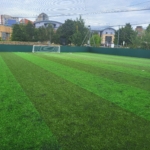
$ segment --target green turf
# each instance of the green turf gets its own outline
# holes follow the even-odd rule
[[[52,135],[52,134],[47,126],[37,111],[34,107],[31,102],[22,89],[18,82],[17,82],[5,63],[0,56],[0,150],[25,150],[29,149],[38,150],[43,150],[46,148],[54,150],[59,149],[57,142]]]
[[[129,61],[132,62],[132,58],[122,57],[123,58],[118,57],[118,66],[120,69],[115,70],[114,68],[117,68],[117,62],[114,62],[114,66],[110,68],[108,61],[109,57],[112,62],[116,60],[114,56],[110,57],[110,56],[87,54],[52,54],[43,56],[43,54],[9,53],[3,53],[1,56],[20,85],[53,133],[56,137],[63,150],[89,150],[110,149],[114,150],[127,149],[131,150],[135,149],[140,150],[148,150],[150,146],[149,142],[150,140],[149,96],[150,94],[148,89],[149,87],[148,80],[149,82],[149,71],[142,72],[138,76],[138,64],[142,64],[147,68],[149,67],[144,64],[150,61],[146,59],[133,59],[133,61],[137,63],[130,68]],[[126,75],[129,80],[134,79],[135,83],[121,81],[126,79]],[[139,84],[146,80],[146,88],[142,89],[143,85]],[[111,74],[111,70],[117,77],[121,76],[120,80],[115,77]],[[124,67],[128,66],[125,70],[121,69],[122,64]],[[122,63],[121,60],[125,62],[127,58],[128,63]],[[133,76],[139,80],[142,81],[136,81]],[[93,63],[89,64],[92,58]],[[126,73],[126,69],[131,71]],[[102,57],[103,60],[99,59]]]
[[[76,53],[77,54],[73,53],[67,54],[66,55],[62,53],[59,55],[54,54],[50,55],[47,53],[42,53],[44,54],[40,54],[41,55],[49,56],[53,56],[53,57],[62,59],[74,61],[80,63],[81,63],[92,66],[92,67],[94,66],[102,68],[113,71],[114,71],[120,72],[132,75],[131,74],[144,77],[150,77],[150,68],[149,59],[137,58],[125,57],[117,56],[101,55],[101,57],[96,56],[99,54],[89,54],[91,55],[84,53],[80,53],[82,54]],[[34,55],[39,55],[38,53]]]
[[[119,83],[111,79],[105,78],[101,76],[98,76],[93,73],[82,71],[82,67],[80,67],[80,70],[75,68],[60,64],[50,60],[46,60],[42,58],[29,54],[23,54],[20,53],[16,54],[27,60],[32,62],[45,69],[79,86],[101,97],[113,102],[118,105],[145,118],[149,120],[150,120],[150,110],[149,112],[150,100],[149,102],[150,92],[146,91],[140,88],[137,88],[127,84]],[[147,73],[150,77],[150,72],[149,74],[147,72],[146,77]],[[92,67],[91,70],[93,69]]]
[[[140,60],[138,59],[134,59],[133,58],[133,63],[128,61],[125,63],[121,63],[123,62],[128,58],[124,58],[120,64],[120,60],[111,59],[115,57],[112,57],[105,55],[103,59],[103,54],[100,58],[98,57],[97,61],[99,61],[99,65],[98,66],[94,66],[87,61],[83,61],[80,57],[85,57],[89,56],[87,54],[83,54],[86,56],[82,56],[82,52],[80,55],[77,54],[73,54],[73,57],[68,56],[70,55],[65,55],[64,54],[58,55],[54,54],[52,55],[48,55],[48,53],[41,53],[40,56],[46,59],[54,61],[62,64],[68,66],[81,70],[82,67],[82,70],[90,73],[94,73],[95,75],[115,80],[115,81],[120,83],[124,83],[147,90],[149,91],[150,87],[150,83],[149,85],[150,80],[149,78],[141,77],[135,74],[134,75],[130,74],[127,73],[129,72],[119,72],[115,70],[111,70],[110,68],[106,68],[108,69],[101,67],[102,63],[109,64],[119,65],[122,66],[122,65],[127,67],[128,68],[137,68],[141,71],[142,70],[146,71],[145,70],[150,72],[150,66],[147,60],[147,63],[143,58],[143,64],[142,61],[136,65],[134,65],[132,64],[136,62],[134,60]],[[89,60],[92,61],[96,61],[96,55],[94,53],[93,60]],[[76,55],[80,58],[76,59]],[[116,61],[118,61],[118,63],[113,63]],[[61,55],[64,55],[63,58]],[[145,68],[144,65],[147,65]],[[92,57],[92,55],[89,55],[90,56]],[[130,61],[132,60],[131,58]],[[37,55],[39,55],[38,53]],[[118,59],[118,57],[116,58]],[[141,66],[142,65],[144,66]]]

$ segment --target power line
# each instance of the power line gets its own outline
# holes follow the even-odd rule
[[[127,25],[125,24],[121,24],[123,25],[118,24],[120,25],[115,25],[107,26],[107,28],[118,27],[122,27]],[[148,23],[130,23],[131,26],[137,25],[150,24],[150,22],[146,22]]]
[[[92,29],[98,31],[102,29],[106,28],[119,27],[127,26],[125,25],[128,24],[127,22],[126,24],[122,24],[121,26],[121,24],[108,26],[109,25],[103,26],[104,27],[99,26],[99,29]],[[128,23],[132,26],[137,25],[139,25],[150,24],[150,20],[149,22],[141,23]]]
[[[143,8],[141,9],[134,9],[130,10],[132,9],[128,10],[114,10],[110,11],[98,12],[93,12],[92,14],[106,13],[119,13],[126,12],[139,11],[145,11],[150,10],[150,8]]]
[[[47,16],[49,17],[54,17],[69,16],[84,15],[94,15],[98,14],[111,13],[120,13],[127,12],[142,11],[146,11],[150,10],[150,8],[144,8],[140,9],[136,9],[124,10],[115,10],[105,11],[97,12],[83,13],[77,13],[79,14],[75,13],[64,14],[52,15]],[[16,16],[19,18],[35,18],[38,16],[29,17],[25,16],[27,17],[21,16]]]

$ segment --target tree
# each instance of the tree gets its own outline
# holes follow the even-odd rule
[[[69,19],[65,21],[65,23],[60,27],[59,28],[57,31],[57,32],[55,36],[58,38],[60,38],[62,44],[65,43],[66,45],[69,44],[73,43],[75,45],[79,46],[81,45],[84,38],[88,30],[85,26],[84,21],[81,17],[80,15],[80,17],[75,20],[76,21],[70,20]],[[58,42],[58,39],[57,40]]]
[[[61,26],[57,29],[58,30],[54,32],[53,37],[53,42],[57,44],[61,44],[60,38],[61,39],[62,26]]]
[[[75,22],[74,20],[74,25],[75,31],[73,35],[72,35],[70,39],[73,44],[79,46],[81,46],[82,42],[83,41],[86,34],[87,34],[88,30],[85,26],[84,20],[83,20],[81,16],[80,15],[79,19],[77,18]]]
[[[65,44],[71,44],[71,37],[75,32],[74,23],[76,23],[72,20],[69,19],[65,21],[65,23],[61,26],[61,30],[60,37],[61,38],[65,40]]]
[[[21,28],[22,27],[18,24],[15,24],[13,27],[13,32],[11,37],[12,41],[23,41],[24,39],[24,35],[22,31],[23,27]]]
[[[146,29],[146,32],[149,32],[150,34],[150,23]]]
[[[82,43],[89,29],[86,27],[85,26],[84,20],[83,20],[81,16],[79,18],[78,17],[74,23],[76,24],[74,24],[75,28],[75,33],[73,34],[72,43],[74,43],[76,45],[81,46]]]
[[[45,29],[46,29],[46,36],[45,34],[46,37],[45,38],[46,40],[51,42],[51,43],[55,40],[53,39],[54,33],[54,29],[50,23]]]
[[[38,28],[34,28],[34,41],[39,41],[39,29]]]
[[[27,25],[19,24],[14,25],[13,30],[12,36],[12,40],[17,41],[53,41],[54,30],[52,26],[50,25],[49,25],[46,27],[35,28],[33,24],[29,23]]]
[[[132,43],[131,39],[135,37],[136,37],[136,33],[133,29],[131,25],[129,23],[125,25],[126,26],[121,28],[117,31],[116,31],[115,35],[115,39],[114,43],[117,44],[122,45],[123,41],[124,41],[126,45],[131,45]],[[119,42],[118,39],[118,33],[119,35]]]
[[[73,44],[79,46],[82,44],[82,40],[83,36],[81,32],[75,32],[71,37],[70,39]]]
[[[15,24],[13,27],[12,40],[15,41],[35,41],[34,37],[35,33],[33,32],[35,32],[35,28],[34,28],[33,24],[29,23],[27,25],[21,24]]]
[[[54,29],[51,24],[46,27],[35,28],[33,24],[29,23],[26,25],[21,24],[19,25],[15,25],[14,28],[12,36],[12,40],[25,41],[42,41],[40,42],[46,41],[50,41],[59,44],[63,44],[65,45],[73,43],[74,44],[80,46],[85,36],[88,31],[84,24],[84,20],[83,20],[80,15],[79,20],[78,18],[74,21],[69,19],[65,21],[65,23],[56,30],[58,31],[54,31]]]
[[[46,28],[44,27],[39,27],[37,33],[37,35],[38,39],[37,37],[38,41],[41,41],[42,42],[47,40],[46,33]]]
[[[25,33],[26,41],[34,41],[35,39],[34,38],[35,32],[34,34],[35,30],[34,25],[32,23],[28,22],[28,23],[25,27]]]
[[[136,36],[131,38],[131,43],[133,43],[129,46],[132,48],[141,48],[142,40],[140,36]]]
[[[101,39],[99,35],[97,34],[93,34],[91,38],[90,37],[90,42],[91,46],[94,46],[99,47],[101,43]]]
[[[146,31],[141,40],[141,48],[146,49],[150,49],[150,32],[148,31]]]
[[[149,24],[145,31],[143,35],[142,33],[142,36],[138,36],[138,34],[135,38],[134,36],[131,41],[132,41],[132,43],[131,47],[135,48],[150,49],[150,26]]]

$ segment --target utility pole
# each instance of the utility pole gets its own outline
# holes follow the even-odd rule
[[[88,44],[87,42],[88,46],[90,44],[90,26],[89,24],[87,33],[83,41],[82,42],[81,47],[83,45],[85,40],[88,38]],[[88,36],[89,36],[89,37],[88,37]]]
[[[88,43],[87,41],[88,46],[92,46],[90,44],[90,40],[92,37],[94,44],[95,47],[95,42],[93,37],[92,36],[91,26],[89,24],[87,33],[81,45],[82,46],[83,45],[85,40],[88,39]]]
[[[119,38],[120,34],[119,36],[120,32],[119,34],[120,29],[120,25],[119,24],[118,35],[117,47],[119,47]]]
[[[90,25],[88,26],[89,30],[89,40],[88,43],[90,47],[90,43],[91,33],[91,29]]]

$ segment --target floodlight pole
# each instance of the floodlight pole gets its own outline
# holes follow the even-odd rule
[[[90,43],[91,33],[91,29],[90,25],[88,26],[89,30],[89,45],[90,47]]]
[[[92,37],[92,33],[90,25],[88,26],[89,28],[89,46],[91,46],[90,43],[90,39],[92,39],[95,47],[96,47],[95,41],[93,35]]]
[[[51,44],[51,27],[50,29],[50,46]]]
[[[83,41],[82,42],[81,47],[83,45],[85,40],[88,35],[88,31]]]
[[[90,43],[90,39],[92,38],[94,43],[95,48],[96,46],[95,45],[95,41],[93,37],[92,37],[92,33],[90,25],[89,24],[88,29],[89,29],[83,41],[82,42],[81,47],[83,45],[85,40],[86,40],[87,37],[88,39],[88,45],[91,46]]]
[[[120,26],[119,24],[118,35],[117,47],[119,47],[119,38],[120,34],[119,36],[120,32],[119,34]]]
[[[90,28],[89,31],[87,33],[83,41],[82,41],[81,47],[84,43],[85,40],[86,40],[86,38],[88,38],[88,36],[89,36],[89,42],[90,42],[90,35],[91,33],[90,33]],[[90,25],[88,26],[89,29]],[[88,35],[89,34],[89,35]]]

